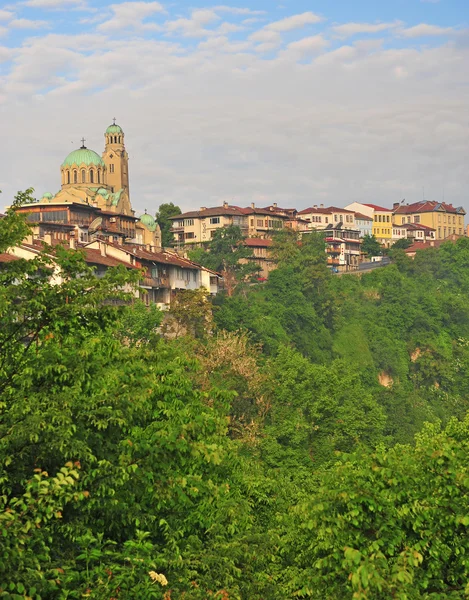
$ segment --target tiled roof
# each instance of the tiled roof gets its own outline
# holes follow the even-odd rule
[[[19,259],[17,257],[7,253],[0,253],[0,263],[7,263],[12,262]]]
[[[355,212],[355,219],[370,221],[373,221],[373,218],[358,212]]]
[[[455,214],[467,214],[462,207],[455,208],[452,204],[448,204],[443,202],[429,201],[421,201],[408,205],[400,205],[394,212],[394,214],[402,214],[421,213],[438,211],[439,212],[445,212]]]
[[[413,230],[437,231],[435,229],[428,226],[422,224],[410,223],[398,224],[394,223],[392,227],[397,227]]]
[[[97,264],[102,265],[109,267],[113,267],[117,266],[122,265],[130,269],[137,269],[139,268],[131,264],[108,255],[103,256],[100,250],[88,248],[82,248],[81,250],[84,254],[86,262],[93,264]]]
[[[247,213],[242,212],[244,211],[238,207],[234,206],[219,206],[196,211],[191,211],[170,217],[168,218],[171,220],[175,220],[187,218],[195,218],[193,217],[202,218],[212,216],[221,216],[228,215],[243,216]]]
[[[244,244],[249,247],[270,247],[273,245],[273,241],[270,239],[264,238],[266,239],[256,238],[247,238],[244,240]]]
[[[380,212],[392,212],[392,210],[387,208],[381,207],[377,205],[364,203],[363,205],[373,209],[374,210]]]
[[[354,212],[343,208],[331,207],[318,208],[316,207],[309,207],[311,208],[304,209],[298,212],[299,215],[304,214],[324,214],[341,213],[354,214]]]

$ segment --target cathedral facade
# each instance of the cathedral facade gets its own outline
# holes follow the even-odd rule
[[[61,164],[61,190],[55,194],[45,193],[36,203],[23,206],[20,211],[28,213],[28,218],[33,224],[34,235],[41,239],[48,235],[61,239],[76,238],[77,242],[87,242],[97,238],[116,243],[135,243],[156,248],[161,247],[161,237],[159,228],[152,216],[147,214],[137,218],[130,202],[129,171],[129,158],[125,146],[125,133],[115,121],[104,132],[105,144],[101,156],[93,150],[86,147],[83,138],[81,147],[72,151]]]

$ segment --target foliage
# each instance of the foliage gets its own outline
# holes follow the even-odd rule
[[[163,320],[164,315],[162,311],[154,304],[145,305],[143,301],[137,300],[131,305],[124,307],[120,316],[118,323],[116,323],[116,332],[122,339],[124,343],[140,344],[145,343],[149,343],[155,340],[159,333],[159,329]]]
[[[209,294],[203,287],[196,290],[181,290],[177,291],[172,299],[170,308],[165,315],[165,319],[162,327],[162,331],[167,337],[176,338],[183,336],[191,336],[197,339],[203,337],[210,332],[212,325],[212,309],[209,300]]]
[[[162,239],[162,247],[172,247],[174,243],[174,237],[171,231],[173,224],[169,217],[180,215],[182,210],[171,202],[161,204],[157,213],[156,214],[156,221],[160,227]]]
[[[365,235],[362,240],[361,250],[369,257],[382,255],[382,248],[380,244],[374,235]]]

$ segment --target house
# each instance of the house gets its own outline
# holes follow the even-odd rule
[[[312,205],[314,206],[302,210],[297,213],[297,216],[309,222],[309,229],[323,229],[331,225],[337,225],[341,224],[351,229],[355,229],[355,219],[354,212],[343,208],[331,207],[326,207],[322,204],[320,205]]]
[[[327,256],[327,263],[330,268],[335,271],[345,271],[354,270],[358,268],[360,262],[361,246],[361,238],[359,230],[343,227],[340,223],[336,225],[330,224],[324,229],[319,231],[324,237],[325,245],[325,249]],[[304,235],[309,235],[305,231]],[[308,232],[312,233],[313,229]]]
[[[230,205],[225,202],[222,206],[209,208],[203,207],[197,211],[190,211],[170,218],[173,223],[171,231],[174,235],[175,245],[179,247],[191,244],[197,245],[208,243],[213,237],[218,229],[233,226],[239,227],[243,236],[264,238],[268,237],[274,232],[285,227],[286,222],[290,221],[291,215],[287,212],[273,207],[263,208],[257,208],[253,202],[250,207],[246,208]]]
[[[267,238],[262,239],[260,238],[246,238],[243,243],[253,251],[253,258],[247,260],[255,264],[260,268],[258,277],[262,279],[267,279],[270,272],[276,268],[276,263],[271,256],[271,252],[273,241]]]
[[[466,212],[462,207],[455,207],[451,204],[440,202],[423,200],[412,204],[395,203],[393,206],[393,222],[397,225],[408,224],[412,224],[424,225],[435,230],[435,239],[442,240],[447,238],[451,235],[464,235],[465,229],[464,219]]]
[[[392,245],[392,210],[386,208],[375,204],[354,202],[346,206],[347,209],[373,218],[372,233],[382,246],[389,247]]]
[[[435,240],[435,230],[429,227],[412,223],[399,224],[393,223],[392,230],[392,244],[401,239],[411,239],[415,241],[430,241]]]
[[[373,217],[365,215],[359,212],[355,212],[355,227],[360,231],[360,235],[362,238],[366,236],[372,236],[373,221]]]

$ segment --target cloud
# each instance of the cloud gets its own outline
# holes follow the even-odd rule
[[[443,27],[432,25],[422,23],[418,25],[399,31],[401,35],[408,38],[413,38],[427,36],[436,36],[451,35],[456,33],[455,29],[451,27]]]
[[[82,9],[87,9],[88,5],[84,0],[27,0],[21,3],[28,7],[37,8],[58,10],[71,8]]]
[[[289,31],[300,28],[310,24],[315,24],[324,20],[324,18],[311,12],[305,12],[305,13],[294,15],[266,25],[265,29],[280,32]]]
[[[131,1],[118,4],[112,4],[110,7],[114,15],[108,20],[98,26],[99,31],[109,32],[132,28],[137,29],[142,29],[150,27],[152,29],[156,29],[156,23],[144,24],[142,20],[158,13],[165,13],[163,6],[158,2]]]
[[[3,21],[10,20],[14,17],[14,13],[9,11],[0,9],[0,21]]]
[[[48,25],[47,21],[39,20],[33,20],[22,18],[14,19],[8,23],[8,28],[23,29],[39,29],[47,27]]]
[[[253,33],[249,36],[249,40],[257,42],[267,42],[279,44],[281,41],[281,37],[279,33],[274,31],[269,31],[265,29],[260,30]]]
[[[213,10],[205,9],[194,9],[191,14],[191,18],[181,18],[174,20],[166,21],[164,25],[166,32],[173,35],[178,34],[188,37],[202,37],[215,34],[212,30],[206,29],[205,26],[214,22],[220,20],[220,16]]]
[[[287,45],[287,51],[292,51],[301,55],[303,55],[316,52],[321,50],[328,46],[329,42],[321,35],[317,35],[300,39]]]
[[[350,37],[358,34],[369,33],[377,33],[402,26],[402,22],[398,21],[393,22],[381,23],[363,23],[353,22],[340,25],[336,25],[332,27],[333,33],[342,38]]]
[[[266,14],[266,11],[260,10],[252,10],[248,8],[232,7],[223,5],[213,7],[213,10],[217,12],[226,12],[237,15],[261,15]]]

